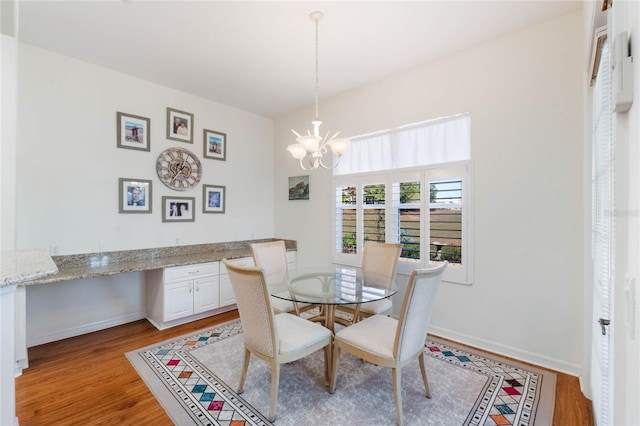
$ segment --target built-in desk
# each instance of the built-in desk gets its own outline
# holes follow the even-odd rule
[[[52,256],[59,273],[21,283],[22,288],[26,290],[26,302],[18,316],[28,325],[25,346],[34,346],[122,324],[144,318],[152,319],[149,315],[153,308],[147,302],[146,288],[151,276],[156,276],[171,268],[179,268],[219,262],[223,258],[234,259],[251,258],[250,243],[272,241],[277,239],[260,239],[195,245],[58,256]],[[230,298],[223,291],[226,285],[221,267],[219,272],[208,275],[219,275],[221,298],[218,307],[200,314],[207,316],[233,309],[233,302],[228,303]],[[295,241],[285,239],[285,246],[289,252],[295,252],[297,245]],[[174,325],[178,322],[163,321],[162,327]]]
[[[251,240],[182,246],[84,254],[57,256],[51,256],[58,269],[58,273],[19,283],[25,286],[47,284],[51,283],[140,271],[159,269],[170,267],[196,264],[222,260],[223,258],[232,259],[247,257],[251,256],[250,243],[274,241],[278,239],[262,239],[260,240]],[[297,251],[297,241],[284,239],[287,251]]]

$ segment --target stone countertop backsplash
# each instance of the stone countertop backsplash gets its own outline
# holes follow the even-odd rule
[[[51,257],[54,270],[48,273],[54,275],[42,274],[37,275],[21,274],[25,278],[20,281],[21,285],[27,286],[117,274],[216,261],[226,258],[231,259],[251,256],[250,243],[274,241],[279,239],[264,239],[193,245],[95,253],[57,256]],[[296,241],[284,239],[287,251],[297,250],[297,245]],[[3,255],[2,264],[2,279],[1,286],[12,284],[11,282],[5,284],[5,261]]]

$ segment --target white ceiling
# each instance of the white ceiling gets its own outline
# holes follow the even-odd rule
[[[315,88],[315,27],[309,16],[310,11],[321,10],[325,16],[319,27],[319,100],[383,78],[432,60],[581,8],[582,1],[383,1],[283,1],[149,1],[133,0],[111,1],[22,1],[18,2],[18,36],[21,41],[244,110],[272,118],[313,103]]]

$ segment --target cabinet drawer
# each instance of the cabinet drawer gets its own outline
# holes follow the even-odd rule
[[[230,259],[229,262],[242,267],[253,267],[254,265],[253,258],[251,257],[244,257],[246,258]],[[220,262],[220,275],[227,274],[227,269],[224,263]]]
[[[209,262],[200,264],[170,267],[164,269],[164,283],[171,282],[207,275],[219,275],[219,262]]]

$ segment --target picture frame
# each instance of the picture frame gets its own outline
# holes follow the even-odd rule
[[[209,185],[203,184],[203,198],[202,202],[203,210],[202,208],[203,213],[225,213],[226,203],[226,187],[218,185]]]
[[[117,147],[119,148],[145,151],[150,152],[150,119],[145,117],[121,112],[117,112]]]
[[[119,178],[119,213],[152,213],[152,181],[143,179]]]
[[[166,139],[188,143],[193,143],[194,123],[194,115],[195,114],[167,107],[167,120]]]
[[[195,222],[195,197],[162,196],[162,222]]]
[[[309,200],[310,192],[310,184],[309,186],[310,175],[303,175],[299,176],[288,177],[288,184],[289,200],[293,201],[302,200]]]
[[[204,129],[203,134],[203,157],[217,160],[226,161],[227,135],[224,133],[208,129]]]

